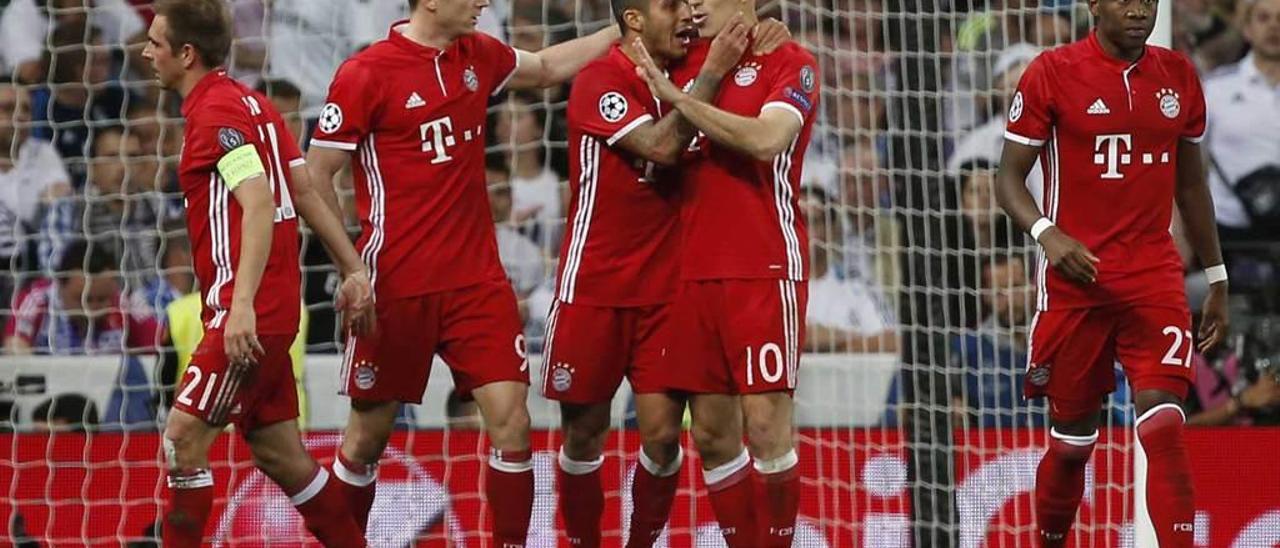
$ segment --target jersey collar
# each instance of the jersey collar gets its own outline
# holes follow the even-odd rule
[[[433,59],[442,56],[445,51],[437,48],[420,44],[406,37],[401,29],[409,24],[409,20],[405,19],[396,22],[391,25],[388,35],[388,40],[398,47],[412,54],[424,57],[428,59]]]
[[[202,77],[192,89],[182,104],[181,111],[184,117],[189,117],[189,112],[202,96],[214,83],[227,78],[226,70],[216,69]]]
[[[1134,67],[1141,67],[1150,56],[1150,46],[1145,46],[1142,56],[1136,61],[1132,62],[1111,56],[1101,45],[1097,36],[1098,31],[1095,27],[1090,33],[1087,39],[1091,51],[1109,67],[1121,72]]]

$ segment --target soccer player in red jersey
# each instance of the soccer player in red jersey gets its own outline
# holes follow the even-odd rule
[[[642,72],[656,98],[671,106],[706,135],[691,146],[697,151],[682,164],[682,283],[672,311],[672,342],[669,388],[692,394],[693,436],[703,461],[704,475],[724,538],[730,546],[790,546],[800,497],[798,458],[793,446],[793,402],[807,300],[807,231],[798,203],[801,170],[819,95],[817,65],[811,53],[792,41],[769,53],[744,56],[720,89],[713,105],[683,92],[676,86],[691,79],[706,48],[695,48],[669,81],[652,61],[642,57]],[[754,25],[754,1],[699,0],[689,3],[704,36],[718,35],[737,16]],[[742,445],[744,418],[751,451]],[[748,468],[753,456],[755,475]]]
[[[685,399],[665,390],[669,305],[678,287],[679,187],[669,168],[678,161],[696,132],[681,116],[657,101],[635,69],[639,51],[646,51],[663,67],[683,57],[690,39],[698,33],[684,0],[613,0],[613,11],[624,39],[604,56],[588,65],[575,80],[568,104],[572,199],[544,353],[542,394],[560,402],[564,438],[559,457],[560,510],[571,546],[599,547],[604,499],[599,474],[605,435],[610,426],[610,403],[624,375],[634,390],[642,445],[632,487],[634,505],[627,546],[650,547],[665,527],[683,458],[679,442]],[[739,60],[748,42],[748,27],[739,23],[716,39],[691,93],[705,100],[713,98],[725,74]]]
[[[392,26],[388,37],[348,59],[337,71],[311,142],[307,163],[315,180],[326,182],[353,156],[356,196],[363,232],[358,244],[373,281],[378,328],[374,334],[349,338],[344,363],[344,394],[351,396],[351,412],[334,471],[347,486],[348,502],[364,527],[375,495],[376,465],[389,438],[400,402],[420,402],[435,352],[450,366],[458,388],[475,396],[492,446],[484,483],[498,546],[524,546],[532,507],[534,486],[526,402],[528,375],[516,298],[500,264],[484,174],[486,109],[489,98],[505,88],[542,88],[567,81],[592,59],[603,55],[619,34],[612,28],[534,53],[518,51],[474,29],[477,17],[488,2],[472,0],[410,0],[410,19]],[[337,198],[330,185],[323,185],[331,209],[338,211]]]
[[[1192,381],[1192,352],[1214,347],[1227,333],[1227,285],[1199,143],[1205,130],[1205,101],[1194,65],[1181,54],[1145,44],[1156,19],[1156,0],[1092,0],[1089,7],[1098,25],[1088,38],[1044,53],[1030,64],[1012,98],[997,185],[999,204],[1040,243],[1037,314],[1032,322],[1026,388],[1029,397],[1048,396],[1050,404],[1050,445],[1037,470],[1035,504],[1042,547],[1063,547],[1082,496],[1086,464],[1095,446],[1103,397],[1114,389],[1113,364],[1121,364],[1135,395],[1137,437],[1135,546],[1192,547],[1194,512],[1190,471],[1182,439],[1184,415],[1181,405]],[[1204,304],[1198,342],[1193,340],[1180,259],[1169,230],[1175,201],[1212,287]],[[1023,182],[1038,157],[1044,169],[1044,203],[1037,205]]]
[[[281,117],[266,98],[237,83],[219,68],[230,50],[230,18],[221,0],[165,0],[158,3],[144,52],[163,87],[181,94],[186,122],[179,177],[188,212],[187,221],[197,275],[204,298],[204,336],[181,383],[163,437],[169,492],[164,515],[163,534],[165,546],[199,546],[214,496],[207,451],[227,423],[232,421],[250,446],[256,466],[283,489],[302,516],[308,529],[327,546],[364,546],[364,538],[345,505],[341,486],[305,452],[295,420],[299,414],[289,349],[299,325],[300,279],[297,215],[301,214],[333,253],[345,278],[340,290],[339,306],[350,318],[371,313],[371,290],[367,273],[340,222],[310,185],[301,154]]]

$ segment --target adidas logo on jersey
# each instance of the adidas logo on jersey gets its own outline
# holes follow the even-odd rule
[[[1087,109],[1087,114],[1092,115],[1105,115],[1110,114],[1110,110],[1100,97]]]
[[[426,102],[422,99],[418,93],[413,92],[406,102],[404,107],[407,109],[412,109],[424,106],[426,105]]]

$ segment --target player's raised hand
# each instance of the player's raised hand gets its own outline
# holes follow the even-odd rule
[[[735,14],[720,33],[713,40],[702,70],[717,79],[723,78],[739,61],[749,44],[750,28],[744,24],[740,14]]]
[[[636,70],[637,74],[645,80],[652,94],[661,101],[669,103],[674,103],[685,94],[676,87],[656,64],[646,50],[640,38],[636,38],[632,44],[638,59]]]
[[[247,306],[233,306],[229,313],[227,321],[223,331],[224,350],[228,360],[231,364],[239,366],[249,366],[257,363],[258,357],[264,355],[265,351],[258,340],[256,333],[256,314],[251,304]]]
[[[753,55],[766,55],[772,52],[782,45],[791,40],[792,36],[788,27],[782,22],[774,18],[768,18],[759,22],[752,31],[752,36],[754,40]]]
[[[337,297],[336,308],[343,318],[342,322],[345,329],[363,335],[371,333],[375,329],[376,315],[374,310],[371,284],[367,270],[362,268],[345,276],[339,289]]]
[[[1220,282],[1210,286],[1210,290],[1203,303],[1201,321],[1198,336],[1197,349],[1202,353],[1211,350],[1225,338],[1229,331],[1229,323],[1227,299],[1227,282]]]
[[[1083,244],[1067,235],[1057,227],[1050,227],[1041,235],[1040,242],[1052,266],[1059,272],[1072,280],[1082,284],[1091,284],[1096,281],[1097,273],[1096,264],[1101,260],[1091,253]]]

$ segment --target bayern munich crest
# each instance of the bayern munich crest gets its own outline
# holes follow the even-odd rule
[[[563,364],[558,364],[553,370],[551,382],[553,388],[559,392],[565,392],[572,386],[572,369],[567,367]]]
[[[601,96],[599,103],[599,112],[606,122],[615,123],[623,119],[628,111],[629,106],[625,97],[617,92],[610,91]]]
[[[463,83],[468,90],[473,92],[477,90],[479,85],[478,77],[473,66],[469,66],[464,70],[463,77]]]
[[[368,362],[362,362],[357,365],[354,378],[354,383],[357,388],[361,390],[367,390],[373,387],[376,382],[376,369]]]
[[[1010,107],[1008,115],[1008,122],[1015,122],[1019,120],[1023,112],[1024,102],[1022,93],[1019,91],[1014,94]]]
[[[1048,384],[1050,376],[1050,367],[1046,364],[1033,364],[1027,373],[1027,377],[1030,383],[1035,386],[1040,387],[1046,386]]]
[[[1177,118],[1180,112],[1180,107],[1179,96],[1173,89],[1164,88],[1155,94],[1159,102],[1159,106],[1162,113],[1166,118],[1172,119]]]
[[[327,134],[331,134],[337,131],[341,128],[343,121],[343,115],[341,107],[335,103],[329,102],[322,109],[317,125],[321,132]]]
[[[750,62],[741,66],[734,75],[734,83],[740,87],[747,87],[754,83],[758,78],[760,67],[758,63]]]

